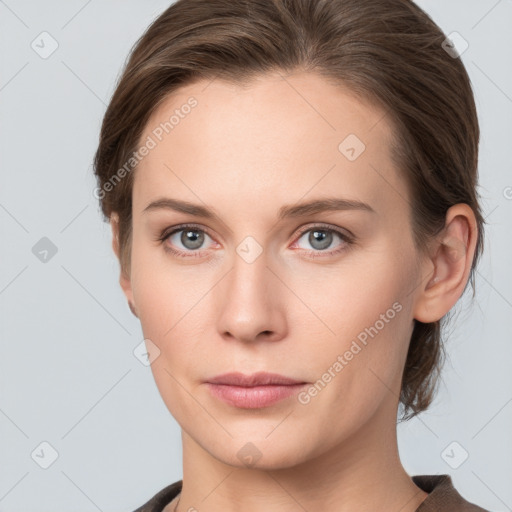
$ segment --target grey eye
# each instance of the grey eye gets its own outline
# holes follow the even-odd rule
[[[324,250],[329,248],[333,241],[335,235],[341,240],[341,236],[333,231],[328,229],[312,228],[301,235],[297,242],[298,243],[305,237],[307,237],[307,241],[313,249],[320,251]]]
[[[202,231],[198,229],[182,229],[172,234],[169,238],[173,245],[177,245],[179,249],[183,248],[187,250],[195,250],[200,249],[204,242],[206,237],[210,238],[207,234]],[[176,237],[178,240],[177,242],[175,238],[173,241],[173,237]],[[178,241],[182,246],[181,248]]]

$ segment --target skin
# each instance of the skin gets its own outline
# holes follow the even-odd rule
[[[457,302],[467,282],[476,242],[476,223],[472,210],[465,204],[454,205],[446,214],[446,230],[432,244],[428,254],[420,254],[413,244],[409,197],[404,179],[392,163],[389,151],[391,128],[383,111],[312,73],[298,72],[285,76],[278,73],[261,76],[245,88],[219,81],[190,83],[171,95],[151,116],[141,142],[192,95],[199,103],[140,163],[134,176],[131,269],[121,272],[120,283],[142,325],[143,335],[161,350],[151,367],[160,395],[183,431],[183,487],[177,510],[266,512],[371,510],[413,512],[428,495],[413,483],[400,462],[397,446],[396,423],[400,383],[415,319],[425,322],[439,320]],[[231,370],[249,374],[264,369],[314,384],[361,333],[398,301],[401,308],[307,405],[292,396],[270,407],[250,410],[227,405],[210,394],[204,380]],[[368,203],[375,213],[361,210],[327,211],[279,221],[277,214],[282,206],[327,197],[341,197]],[[156,239],[167,228],[191,221],[206,231],[199,257],[180,258],[165,251],[166,245],[189,254],[199,250],[176,234],[162,243]],[[212,208],[216,216],[211,220],[167,209],[144,210],[149,203],[165,196]],[[299,232],[299,228],[313,228],[326,223],[356,237],[351,245],[334,234],[328,249],[341,251],[327,257],[318,242]],[[355,134],[367,147],[355,161],[349,161],[337,148],[348,134]],[[235,251],[248,235],[264,250],[251,264]],[[251,465],[245,464],[236,454],[250,441],[262,456]],[[117,215],[112,215],[113,249],[119,257]],[[164,511],[175,510],[176,499]]]

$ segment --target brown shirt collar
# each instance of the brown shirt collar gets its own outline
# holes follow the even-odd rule
[[[428,495],[415,512],[460,512],[489,512],[472,503],[465,500],[454,487],[451,476],[447,474],[441,475],[417,475],[412,477],[413,482],[424,491],[428,493]]]
[[[440,475],[420,475],[412,476],[413,482],[424,491],[428,493],[428,495],[415,512],[490,512],[485,509],[465,500],[457,491],[454,487],[450,475],[446,474]],[[181,492],[182,484],[182,479],[167,486],[157,493],[146,503],[133,512],[162,512],[166,505]]]

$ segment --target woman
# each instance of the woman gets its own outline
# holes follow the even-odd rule
[[[154,21],[135,46],[105,114],[95,165],[101,209],[113,228],[113,248],[121,264],[120,283],[133,313],[140,319],[153,375],[165,404],[182,428],[183,478],[159,492],[137,511],[313,511],[378,510],[388,512],[484,510],[464,499],[454,488],[449,475],[408,475],[399,459],[396,435],[397,411],[406,420],[426,410],[433,400],[442,359],[441,322],[472,280],[483,242],[483,220],[476,190],[479,126],[469,77],[454,49],[437,25],[415,4],[406,0],[216,0],[178,0]]]

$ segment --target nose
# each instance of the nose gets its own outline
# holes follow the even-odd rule
[[[264,251],[253,261],[237,254],[234,255],[232,267],[215,291],[216,296],[218,332],[225,339],[237,340],[246,343],[264,340],[269,341],[276,341],[285,337],[286,323],[283,285],[276,275],[276,271],[270,268],[267,256]]]

